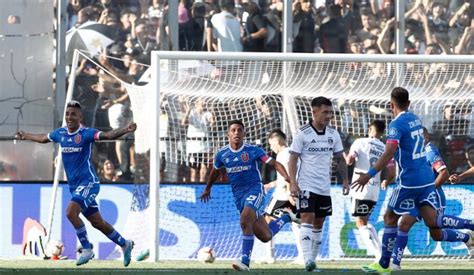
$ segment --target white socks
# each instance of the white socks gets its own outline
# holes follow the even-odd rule
[[[380,258],[381,252],[381,245],[376,231],[374,227],[370,224],[366,225],[368,226],[364,226],[358,229],[363,240],[366,245],[368,253],[373,255],[378,259]]]
[[[309,261],[314,261],[313,252],[313,234],[312,232],[313,228],[312,224],[302,223],[300,229],[300,238],[301,246],[303,254],[304,262],[306,263]]]
[[[312,251],[313,251],[312,259],[315,260],[318,254],[321,243],[322,237],[322,229],[314,229],[313,227],[312,231],[313,237],[313,247]]]

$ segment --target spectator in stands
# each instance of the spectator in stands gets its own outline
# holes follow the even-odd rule
[[[337,5],[330,5],[328,8],[330,20],[322,24],[320,28],[321,46],[325,54],[326,53],[346,53],[348,37],[347,28],[342,17],[341,6]]]
[[[267,25],[265,20],[257,4],[252,0],[244,0],[242,4],[245,11],[248,15],[243,23],[244,27],[244,34],[242,38],[243,50],[247,52],[263,52],[265,49],[265,39],[267,35]]]
[[[439,40],[444,44],[449,45],[448,27],[449,27],[447,16],[447,7],[443,3],[435,2],[432,6],[429,13],[428,19],[428,23],[431,33]]]
[[[265,49],[268,52],[282,52],[282,35],[283,27],[282,25],[283,21],[282,14],[283,8],[283,4],[281,1],[275,3],[270,6],[268,12],[264,14],[267,24],[267,33]]]
[[[315,30],[315,20],[313,14],[312,5],[310,0],[302,0],[299,2],[295,2],[293,5],[294,21],[297,27],[295,30],[295,35],[293,43],[293,52],[314,53],[316,37]]]
[[[194,103],[194,107],[188,102],[184,102],[185,112],[180,125],[187,126],[186,145],[186,153],[188,158],[188,162],[191,169],[190,174],[190,180],[193,182],[205,182],[208,172],[211,148],[210,147],[209,132],[211,128],[215,123],[214,115],[205,108],[205,102],[203,98],[198,98]]]
[[[135,27],[132,31],[131,35],[132,51],[136,51],[141,62],[148,64],[150,64],[151,60],[151,51],[158,50],[157,42],[154,34],[149,32],[154,28],[146,21],[142,19],[135,23]]]
[[[360,40],[360,41],[364,42],[367,39],[371,39],[369,38],[373,36],[371,32],[374,27],[376,23],[376,20],[373,14],[369,12],[367,12],[362,14],[361,13],[362,28],[358,30],[357,29],[355,34],[356,34]]]
[[[222,11],[212,16],[211,23],[207,31],[211,32],[211,41],[207,41],[208,51],[238,52],[240,52],[244,49],[240,40],[240,23],[237,18],[233,15],[234,13],[235,5],[234,0],[220,0],[219,4]]]
[[[114,163],[111,160],[107,159],[103,161],[103,162],[99,169],[101,182],[112,182],[121,181],[120,176],[118,172],[116,171]]]
[[[443,111],[443,117],[441,120],[434,122],[432,128],[433,132],[437,132],[446,135],[454,135],[456,136],[465,135],[468,133],[469,121],[459,116],[461,110],[457,108],[454,102],[449,102],[444,105]]]
[[[148,18],[160,18],[164,15],[163,14],[165,7],[165,3],[164,5],[165,0],[151,0],[151,3],[147,11]]]
[[[208,49],[205,45],[206,40],[205,38],[205,34],[207,19],[205,18],[206,14],[206,5],[201,2],[195,2],[191,8],[192,26],[191,37],[192,41],[191,42],[191,46],[190,51],[203,51]]]

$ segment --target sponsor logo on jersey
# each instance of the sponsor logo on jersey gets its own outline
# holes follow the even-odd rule
[[[308,151],[313,152],[329,152],[333,150],[333,148],[327,147],[310,147],[309,146]]]
[[[249,159],[249,154],[245,152],[246,153],[241,154],[241,159],[243,162],[247,162]]]
[[[81,140],[82,139],[80,134],[79,134],[75,136],[74,139],[74,140],[76,144],[80,144]]]
[[[81,147],[77,148],[79,147],[62,147],[61,149],[62,153],[75,153],[83,151]]]
[[[247,166],[238,166],[234,167],[226,168],[227,173],[234,173],[250,170],[251,168],[251,166],[249,165]]]

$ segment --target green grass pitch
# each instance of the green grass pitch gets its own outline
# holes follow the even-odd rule
[[[165,261],[156,263],[146,262],[132,262],[128,268],[123,267],[121,261],[114,261],[94,260],[85,265],[78,267],[75,266],[75,262],[71,260],[46,261],[40,260],[27,260],[18,259],[14,260],[0,260],[0,274],[23,274],[27,275],[40,274],[86,274],[90,275],[97,274],[154,274],[158,273],[165,274],[221,274],[238,273],[231,270],[231,261],[217,261],[211,264],[203,264],[196,261]],[[425,260],[421,259],[413,260],[410,259],[403,262],[403,271],[394,273],[407,274],[448,274],[452,275],[457,274],[474,274],[474,260],[433,259]],[[319,261],[318,266],[321,270],[320,274],[364,274],[360,269],[362,264],[370,263],[370,260],[341,260],[337,261]],[[289,262],[278,262],[274,264],[261,265],[252,263],[251,268],[251,273],[262,274],[304,274],[303,266],[294,265]]]

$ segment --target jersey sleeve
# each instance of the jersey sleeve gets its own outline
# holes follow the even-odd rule
[[[304,133],[298,130],[294,136],[293,139],[292,143],[290,147],[290,152],[301,154],[304,146]]]
[[[271,157],[267,155],[265,151],[261,148],[260,147],[256,147],[255,152],[257,160],[258,159],[260,159],[263,163],[267,163],[271,161],[272,159]]]
[[[344,149],[343,147],[341,138],[339,133],[337,132],[336,131],[335,138],[334,153],[334,154],[338,154],[342,153]]]
[[[84,139],[88,142],[92,142],[98,140],[99,140],[99,135],[101,131],[97,130],[99,129],[91,128],[89,128],[84,131]]]
[[[358,153],[360,149],[360,140],[358,139],[356,139],[351,146],[349,152],[349,157],[352,157],[357,158],[359,153]]]
[[[426,158],[428,162],[429,162],[431,166],[435,171],[439,172],[445,169],[446,169],[446,165],[444,162],[444,161],[437,150],[433,149],[427,152]]]
[[[398,145],[400,141],[402,133],[402,128],[395,122],[391,122],[389,125],[388,133],[387,134],[387,139],[386,143],[389,144],[394,144]]]
[[[224,166],[224,162],[223,164],[221,157],[222,153],[222,151],[219,151],[216,155],[214,161],[214,169],[219,169],[223,167]]]
[[[61,137],[60,132],[61,128],[59,128],[49,133],[48,134],[47,136],[50,141],[55,143],[59,143],[61,139]]]

